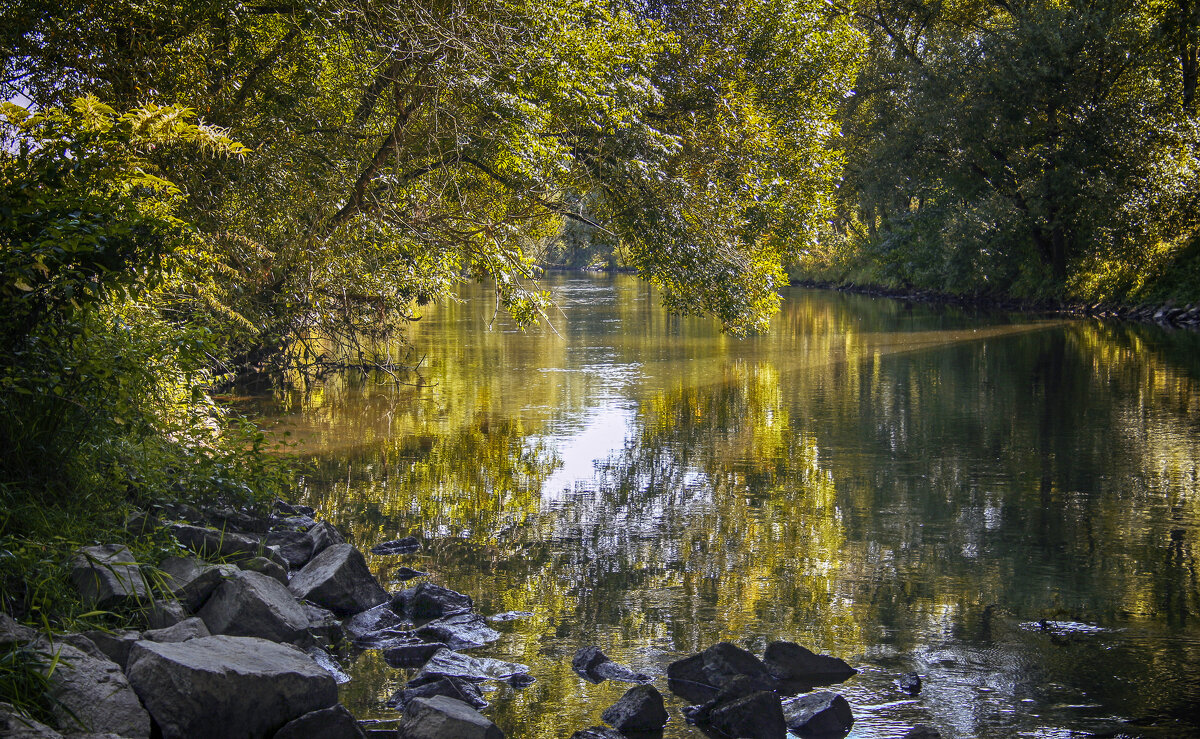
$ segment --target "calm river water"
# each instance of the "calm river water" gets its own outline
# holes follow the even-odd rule
[[[459,302],[429,310],[410,337],[425,359],[415,386],[346,379],[263,401],[260,412],[313,460],[304,495],[364,547],[410,534],[425,542],[416,555],[369,558],[385,585],[400,564],[431,572],[433,581],[470,594],[481,612],[529,611],[531,616],[504,624],[502,640],[472,653],[528,664],[537,681],[528,688],[497,687],[487,713],[511,737],[564,737],[591,724],[629,685],[585,682],[570,670],[576,648],[596,644],[617,661],[661,677],[667,663],[724,639],[758,651],[770,640],[789,639],[848,660],[862,672],[839,687],[855,711],[854,737],[896,737],[916,723],[932,724],[946,737],[1200,736],[1200,335],[1141,326],[983,314],[817,291],[790,290],[769,335],[743,341],[723,336],[711,321],[665,316],[650,288],[630,277],[569,275],[548,279],[560,309],[548,327],[521,332],[500,316],[486,287],[466,287]],[[369,651],[352,659],[342,699],[361,717],[396,718],[383,703],[408,677]],[[678,714],[683,701],[669,696],[667,737],[703,737]],[[907,670],[922,674],[925,688],[914,698],[899,691],[894,679]]]

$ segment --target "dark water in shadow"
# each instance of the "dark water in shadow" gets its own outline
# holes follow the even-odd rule
[[[1200,737],[1200,590],[1196,558],[1200,524],[1200,337],[1143,327],[962,312],[816,291],[792,290],[769,335],[743,341],[722,336],[708,320],[667,318],[648,288],[628,277],[563,276],[549,280],[562,311],[551,329],[515,330],[498,316],[485,288],[467,288],[463,302],[435,309],[416,325],[412,338],[426,359],[419,388],[346,379],[263,402],[264,414],[299,440],[298,452],[315,460],[306,495],[363,547],[412,533],[426,543],[418,554],[370,559],[385,584],[399,564],[430,571],[434,581],[472,595],[482,613],[529,610],[533,616],[504,625],[502,641],[472,653],[529,664],[537,682],[525,689],[497,688],[487,713],[512,737],[564,737],[591,724],[629,685],[590,684],[570,671],[570,657],[579,646],[598,644],[615,660],[659,676],[669,662],[724,638],[756,650],[781,637],[845,658],[862,672],[838,688],[856,711],[855,737],[892,737],[923,721],[949,737],[1176,736]],[[396,717],[382,703],[407,677],[370,651],[355,658],[342,698],[359,716]],[[926,688],[915,698],[900,692],[894,679],[907,670],[921,673]],[[702,737],[683,722],[675,699],[665,737]]]

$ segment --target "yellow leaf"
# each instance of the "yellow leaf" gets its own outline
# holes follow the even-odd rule
[[[14,282],[15,287],[22,291],[27,292],[31,292],[34,288],[29,285],[23,280],[19,279]]]

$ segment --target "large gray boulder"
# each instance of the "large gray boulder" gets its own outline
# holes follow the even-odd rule
[[[61,642],[50,643],[40,640],[36,643],[42,652],[58,655],[58,663],[52,672],[47,668],[51,685],[50,694],[56,701],[52,708],[55,724],[62,730],[114,734],[131,739],[149,738],[151,729],[150,717],[143,707],[120,666],[111,660],[99,658],[81,649]]]
[[[274,739],[364,739],[365,735],[352,715],[343,705],[339,704],[331,707],[311,712],[289,722],[274,735]]]
[[[337,686],[332,676],[295,647],[252,637],[213,636],[176,643],[139,642],[132,651],[127,674],[131,683],[166,739],[224,739],[228,737],[268,738],[292,720],[337,703]]]
[[[71,562],[70,578],[85,603],[92,607],[105,610],[129,603],[141,603],[149,600],[149,590],[139,567],[130,550],[123,545],[100,545],[80,548]]]
[[[211,595],[227,578],[232,577],[237,571],[237,567],[230,565],[211,565],[192,557],[169,557],[159,564],[163,589],[193,613],[199,610]]]
[[[298,572],[294,575],[288,587],[298,597],[308,600],[341,616],[353,615],[388,601],[388,596],[368,569],[362,554],[351,545],[343,543],[330,546],[316,556]]]
[[[208,600],[198,614],[212,634],[249,637],[257,637],[279,642],[306,642],[311,638],[308,633],[309,616],[287,587],[270,577],[256,572],[240,571],[223,583]]]
[[[426,698],[417,698],[409,702],[399,729],[399,734],[407,739],[503,739],[504,734],[495,724],[464,702],[444,696],[439,695]]]

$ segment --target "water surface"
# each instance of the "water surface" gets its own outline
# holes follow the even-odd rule
[[[1200,736],[1200,592],[1195,543],[1200,533],[1200,337],[1141,326],[983,314],[817,291],[790,290],[769,335],[743,341],[723,336],[711,321],[665,316],[650,289],[632,278],[576,275],[549,279],[560,310],[548,326],[519,331],[506,321],[485,288],[466,287],[460,301],[429,310],[410,336],[424,362],[406,386],[349,376],[265,402],[263,414],[298,440],[297,452],[314,460],[305,495],[364,547],[411,534],[426,543],[418,554],[370,559],[384,583],[399,564],[430,571],[434,582],[471,594],[481,612],[530,611],[533,616],[504,625],[502,641],[473,653],[529,664],[537,682],[525,689],[498,686],[487,713],[511,737],[563,737],[592,724],[629,685],[587,683],[569,669],[576,648],[596,643],[616,660],[658,676],[669,662],[725,639],[760,652],[768,641],[785,638],[846,659],[862,672],[839,687],[857,716],[853,737],[896,737],[916,723],[932,724],[946,737]],[[383,703],[408,677],[369,651],[353,658],[342,699],[360,716],[396,718]],[[678,715],[683,701],[669,697],[668,738],[702,737]],[[894,679],[908,670],[922,674],[925,687],[916,698],[900,692]]]

